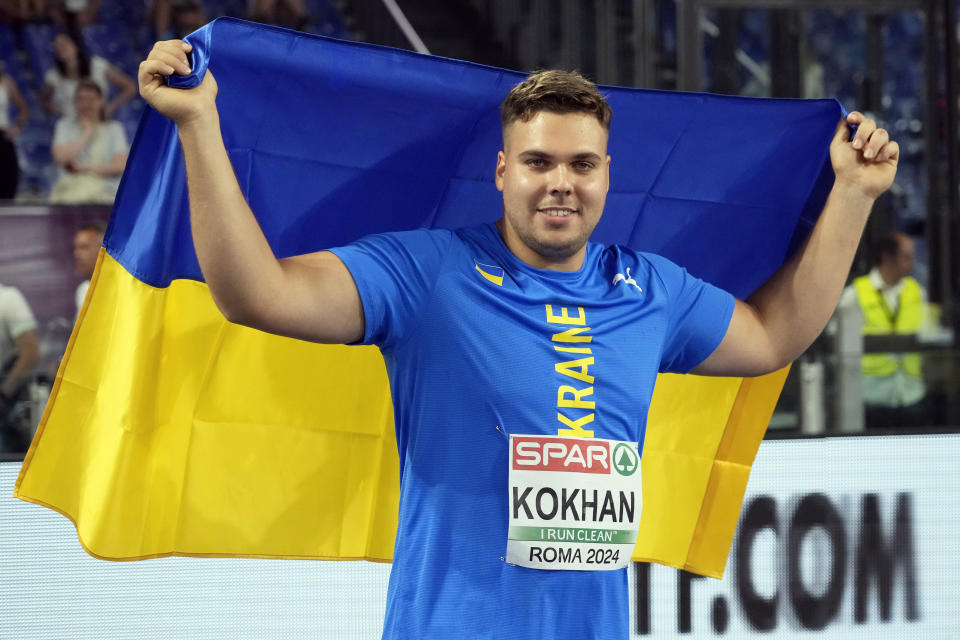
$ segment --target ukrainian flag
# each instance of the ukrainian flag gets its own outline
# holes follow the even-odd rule
[[[16,484],[16,497],[55,509],[74,521],[83,547],[98,558],[135,559],[168,555],[391,559],[396,521],[398,466],[390,397],[382,357],[374,347],[318,346],[226,323],[213,304],[192,248],[183,163],[173,123],[149,111],[138,131],[86,305],[75,328],[49,404]],[[431,226],[452,228],[498,219],[502,205],[491,171],[500,142],[498,104],[520,73],[367,45],[343,42],[222,18],[193,34],[193,75],[178,82],[195,86],[209,66],[218,79],[222,130],[238,179],[276,255],[283,257],[340,245],[372,232]],[[806,235],[830,188],[827,148],[841,112],[835,101],[764,100],[611,88],[603,88],[613,108],[611,194],[594,239],[660,253],[742,298],[771,275]],[[782,384],[784,373],[751,380],[663,376],[657,384],[644,453],[644,515],[635,556],[717,577],[724,569],[751,463]],[[477,266],[487,280],[503,276],[492,265]]]

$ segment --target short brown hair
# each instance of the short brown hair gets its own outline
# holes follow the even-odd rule
[[[80,91],[85,90],[95,92],[102,100],[105,96],[103,90],[97,82],[90,78],[83,78],[78,83],[76,87],[74,96],[78,95]],[[99,119],[103,121],[107,120],[105,106],[101,106],[99,114]]]
[[[101,238],[105,235],[106,229],[106,223],[99,220],[94,220],[84,224],[77,229],[76,233],[87,232],[92,232],[101,237]]]
[[[908,239],[905,233],[893,231],[885,234],[877,240],[874,247],[875,259],[875,264],[878,266],[886,259],[896,260],[903,247],[904,239]]]
[[[533,72],[528,78],[513,87],[502,102],[500,107],[502,126],[504,130],[515,121],[527,122],[541,110],[561,114],[581,112],[595,116],[605,130],[609,132],[612,110],[604,97],[599,91],[594,83],[575,71],[553,70]]]
[[[94,80],[90,78],[83,78],[76,85],[75,93],[81,90],[88,90],[93,91],[103,98],[103,90],[99,84]]]

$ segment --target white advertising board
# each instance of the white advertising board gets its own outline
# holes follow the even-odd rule
[[[696,577],[658,566],[631,565],[632,638],[847,638],[944,640],[960,638],[960,557],[956,549],[960,536],[960,435],[897,436],[768,441],[763,444],[754,467],[725,576],[721,581]],[[183,638],[332,638],[365,640],[379,638],[390,566],[374,563],[171,558],[128,563],[103,562],[90,557],[80,548],[73,525],[61,515],[11,498],[19,463],[1,463],[0,468],[0,638],[34,639]]]
[[[659,566],[633,567],[633,636],[659,638],[773,638],[780,640],[809,638],[934,639],[960,638],[960,556],[956,547],[960,537],[960,473],[957,469],[960,436],[890,436],[764,441],[754,466],[724,577],[721,581],[692,576]]]

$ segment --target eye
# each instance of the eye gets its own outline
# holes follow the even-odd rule
[[[542,168],[546,165],[546,161],[542,158],[530,158],[526,160],[527,167],[536,168]]]
[[[586,161],[578,161],[574,163],[574,168],[579,171],[588,171],[594,167],[593,163]]]

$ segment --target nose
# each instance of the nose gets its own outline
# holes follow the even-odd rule
[[[572,186],[571,181],[570,168],[563,163],[559,163],[548,173],[548,186],[550,194],[556,196],[569,196],[572,192]]]

